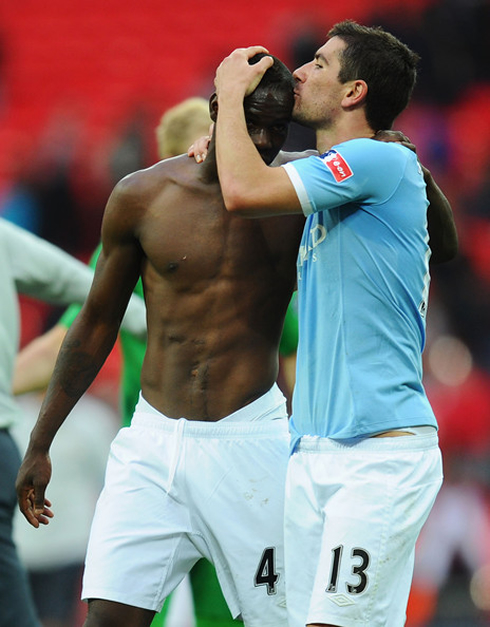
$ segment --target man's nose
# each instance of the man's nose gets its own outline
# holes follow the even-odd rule
[[[267,129],[259,129],[254,132],[254,142],[257,146],[262,147],[267,147],[271,145],[271,135]]]
[[[298,82],[304,82],[304,81],[306,74],[306,69],[308,65],[309,64],[305,64],[294,70],[293,74],[293,78]]]

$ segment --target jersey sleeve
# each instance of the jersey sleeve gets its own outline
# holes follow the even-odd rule
[[[2,220],[2,229],[4,233],[4,244],[11,261],[12,278],[18,292],[54,304],[65,305],[74,302],[83,302],[90,288],[94,273],[83,263],[56,246],[41,238],[15,225]]]
[[[356,139],[338,145],[322,155],[312,156],[283,165],[296,191],[305,215],[340,207],[351,203],[380,204],[386,201],[393,195],[410,159],[416,159],[416,155],[400,145],[368,139]],[[389,170],[391,176],[385,176]]]

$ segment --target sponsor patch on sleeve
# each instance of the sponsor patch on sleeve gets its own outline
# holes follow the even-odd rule
[[[341,183],[354,175],[346,160],[335,150],[331,150],[320,156],[320,158],[326,166],[332,173],[336,182]]]

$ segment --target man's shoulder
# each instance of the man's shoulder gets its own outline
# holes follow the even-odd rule
[[[401,176],[410,162],[417,163],[417,157],[414,152],[398,143],[394,142],[381,141],[369,138],[356,138],[334,145],[331,150],[321,156],[321,160],[330,162],[336,159],[343,160],[354,173],[364,172],[366,176],[374,177],[378,174],[382,177],[389,173]]]
[[[127,175],[118,182],[117,187],[118,187],[125,191],[130,191],[146,185],[156,184],[170,175],[176,169],[175,165],[175,161],[179,160],[183,157],[176,157],[174,158],[162,160],[146,168],[138,170]]]
[[[152,196],[153,194],[161,191],[163,185],[176,177],[185,165],[190,159],[186,156],[182,155],[174,158],[162,160],[147,168],[136,171],[127,175],[118,182],[115,187],[113,193],[121,199],[129,200]]]
[[[370,159],[378,157],[379,158],[395,159],[405,161],[415,154],[400,143],[392,141],[383,141],[372,138],[354,138],[340,143],[333,146],[331,150],[341,154],[356,155]]]

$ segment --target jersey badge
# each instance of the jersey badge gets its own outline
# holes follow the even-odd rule
[[[337,183],[341,183],[351,177],[353,173],[346,160],[335,150],[330,150],[319,157],[332,173]]]

